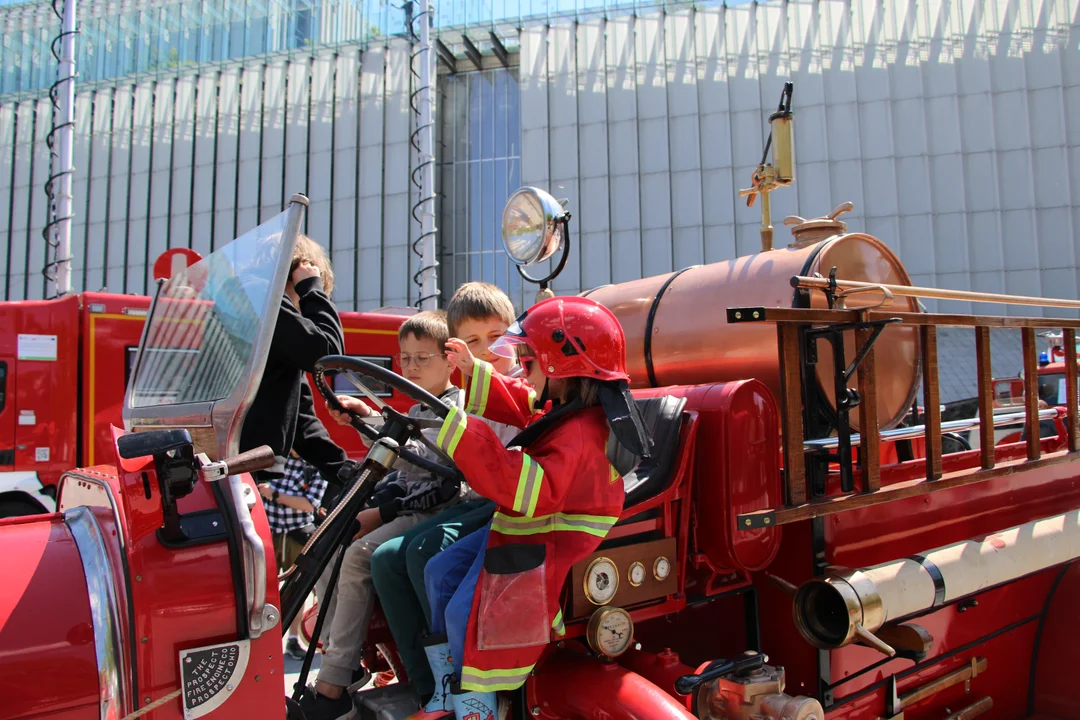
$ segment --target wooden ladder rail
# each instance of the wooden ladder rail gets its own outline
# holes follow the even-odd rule
[[[1075,401],[1066,404],[1067,449],[1043,456],[1039,423],[1038,372],[1036,353],[1036,328],[1062,328],[1064,347],[1073,348],[1080,320],[920,313],[891,313],[881,310],[828,310],[775,308],[730,308],[727,314],[731,322],[774,322],[777,326],[781,388],[780,406],[783,428],[784,480],[785,505],[742,514],[737,521],[739,529],[751,529],[794,522],[975,483],[1023,470],[1074,461],[1073,453],[1080,452],[1080,410],[1077,406],[1078,372],[1076,354],[1066,354],[1066,394]],[[885,320],[898,317],[903,323],[919,327],[924,399],[925,478],[881,486],[880,433],[877,423],[877,371],[873,347],[867,353],[858,369],[859,413],[861,444],[858,491],[808,500],[801,364],[800,329],[808,326]],[[938,380],[937,327],[941,326],[971,327],[975,333],[979,413],[980,467],[945,473],[942,449],[940,395]],[[994,438],[993,382],[990,358],[990,329],[1012,328],[1021,330],[1024,356],[1026,459],[998,461]],[[856,354],[862,351],[872,331],[856,330]]]

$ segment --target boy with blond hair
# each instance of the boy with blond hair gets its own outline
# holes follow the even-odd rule
[[[446,716],[445,708],[449,708],[448,685],[443,682],[446,664],[437,678],[430,657],[438,655],[437,648],[445,645],[439,637],[431,637],[431,609],[424,586],[424,568],[433,557],[460,539],[484,527],[491,519],[495,504],[463,486],[461,502],[380,546],[372,557],[372,574],[385,616],[395,639],[399,653],[422,709],[414,718]],[[481,282],[469,282],[460,287],[448,303],[446,310],[450,336],[461,338],[475,355],[492,362],[504,373],[510,369],[511,361],[489,354],[488,349],[515,319],[513,304],[497,286]],[[496,423],[489,423],[504,442],[516,435],[518,429]]]

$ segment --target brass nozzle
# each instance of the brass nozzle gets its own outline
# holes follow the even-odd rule
[[[860,630],[873,632],[885,622],[886,614],[878,590],[871,579],[861,571],[855,570],[813,579],[801,585],[795,595],[793,606],[794,620],[799,631],[810,644],[823,649],[833,649],[843,647],[859,639]]]

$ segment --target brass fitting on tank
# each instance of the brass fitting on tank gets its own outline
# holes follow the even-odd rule
[[[785,693],[785,668],[766,664],[748,673],[731,673],[701,687],[695,697],[697,717],[715,720],[824,720],[824,710],[816,699],[803,696],[794,697]]]

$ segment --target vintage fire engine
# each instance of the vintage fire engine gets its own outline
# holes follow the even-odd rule
[[[682,718],[798,720],[813,718],[1076,718],[1080,693],[1069,679],[1080,660],[1080,434],[1075,357],[1065,357],[1066,404],[1039,408],[1035,352],[1025,353],[1024,440],[996,446],[989,328],[1013,327],[1033,351],[1038,328],[1060,329],[1071,348],[1080,320],[925,314],[915,299],[950,293],[913,287],[899,259],[874,236],[848,231],[836,215],[796,223],[793,244],[773,250],[767,193],[792,181],[790,106],[773,115],[772,161],[759,167],[747,195],[762,199],[764,249],[759,254],[594,290],[590,295],[615,310],[627,331],[636,396],[655,441],[655,454],[625,475],[626,510],[595,553],[574,568],[560,600],[567,633],[553,638],[526,684],[511,695],[513,718]],[[293,718],[284,687],[281,636],[338,546],[347,541],[351,518],[420,426],[387,406],[379,434],[357,420],[355,427],[375,440],[357,479],[279,587],[264,511],[247,473],[269,462],[263,451],[237,456],[239,431],[262,370],[305,200],[297,195],[287,211],[163,284],[153,302],[124,403],[125,430],[113,430],[113,458],[63,475],[56,513],[0,522],[6,591],[0,598],[1,718]],[[940,326],[970,327],[978,346],[979,401],[971,450],[946,444],[938,399],[936,333]],[[526,187],[511,197],[502,220],[508,252],[521,265],[549,259],[568,242],[569,214],[546,193]],[[339,377],[370,390],[380,382],[445,416],[439,401],[376,363],[327,357],[314,377],[321,392],[330,396]],[[360,717],[390,717],[402,684],[359,694]],[[368,638],[394,663],[392,637],[375,626]],[[1039,421],[1052,420],[1056,434],[1040,438]],[[1046,300],[1044,304],[1076,308],[1077,302]]]
[[[88,292],[54,300],[0,302],[0,518],[55,510],[56,484],[63,473],[77,466],[90,466],[113,460],[113,441],[110,426],[122,424],[121,409],[151,297]],[[341,314],[346,338],[346,352],[391,367],[397,349],[396,331],[409,309],[391,308],[384,312]],[[336,426],[319,406],[332,437],[353,456],[362,456],[365,450],[352,431]],[[410,402],[387,387],[379,390],[393,406],[406,410]],[[356,392],[344,386],[342,392]]]

